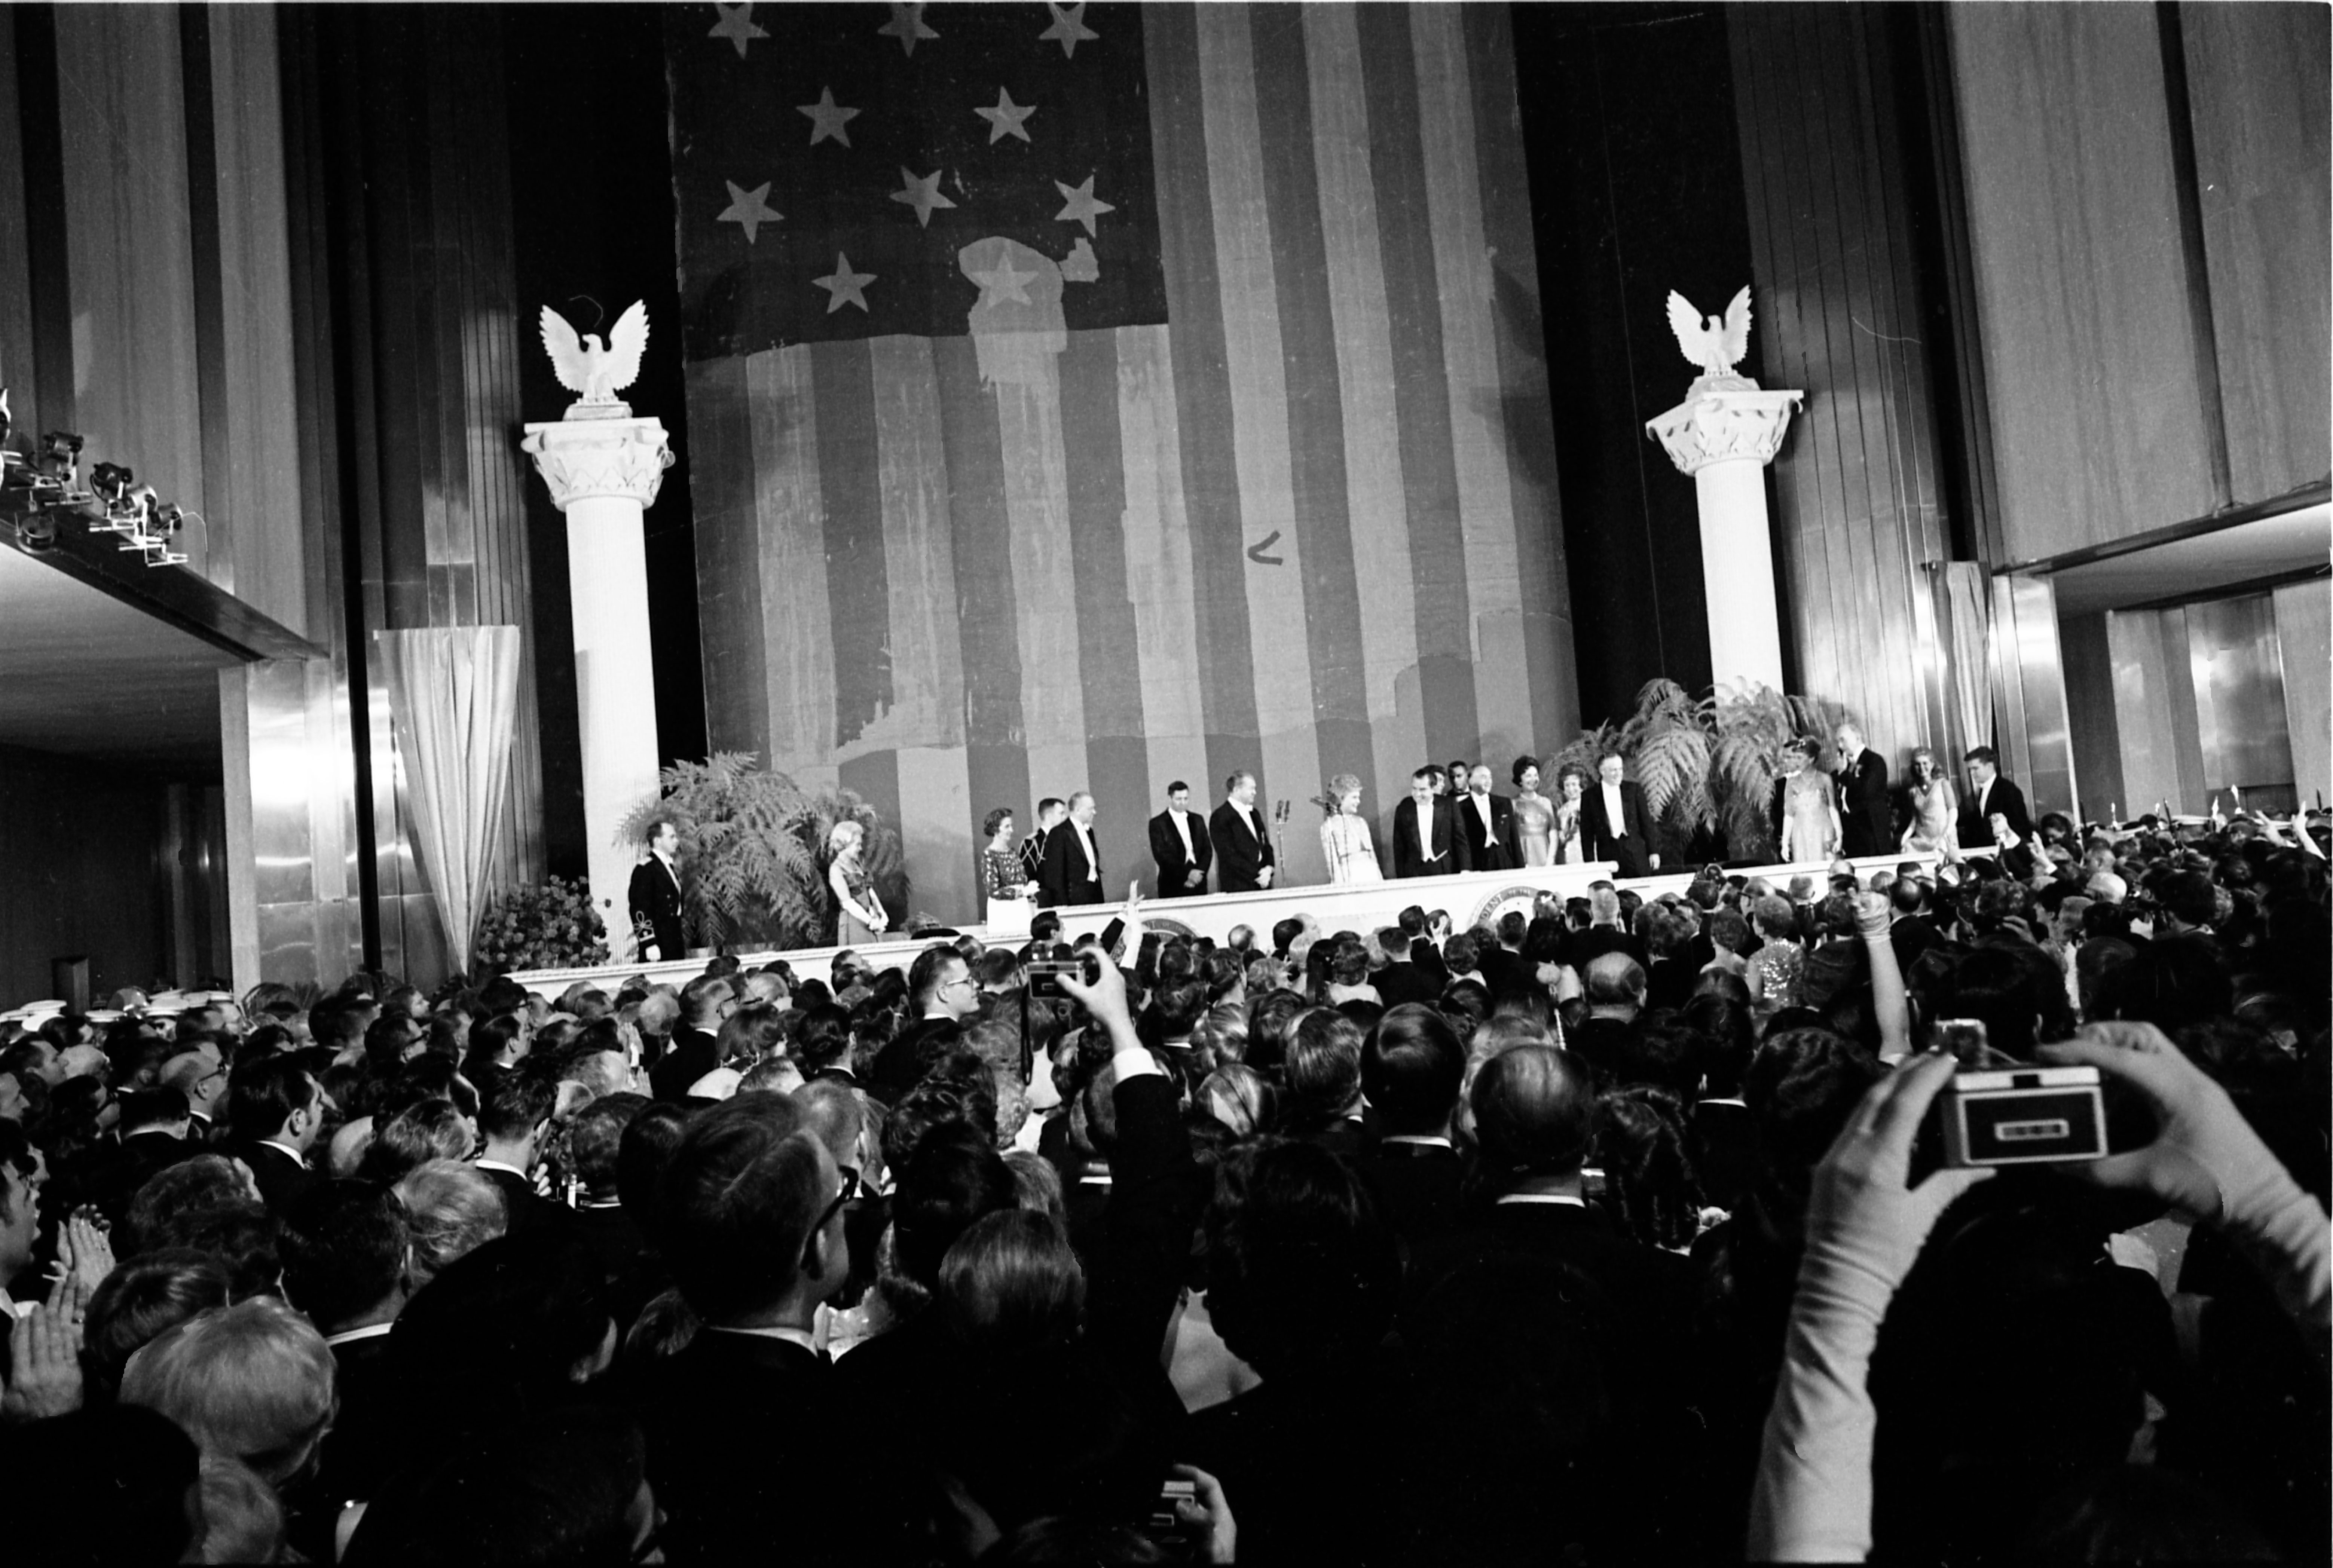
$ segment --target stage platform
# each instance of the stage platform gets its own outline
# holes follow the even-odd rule
[[[1349,886],[1316,885],[1176,899],[1145,898],[1140,910],[1146,926],[1224,942],[1234,928],[1244,924],[1266,945],[1278,920],[1310,912],[1325,930],[1365,932],[1395,924],[1400,911],[1411,905],[1447,912],[1456,930],[1500,918],[1510,909],[1528,910],[1542,890],[1566,897],[1584,894],[1590,883],[1611,877],[1610,862],[1408,879]],[[700,953],[678,961],[517,972],[511,977],[536,994],[553,999],[580,980],[613,992],[637,976],[677,986],[704,972],[708,954]],[[748,969],[783,957],[800,979],[827,980],[837,947],[740,952],[740,962]],[[1124,913],[1122,901],[1062,909],[1064,942],[1099,931]],[[932,940],[903,938],[851,949],[878,968],[905,968]],[[1784,890],[1798,876],[1810,877],[1820,887],[1831,863],[1804,863],[1729,869],[1728,875],[1760,877]],[[1688,887],[1695,874],[1690,870],[1623,881],[1617,884],[1647,899]],[[1941,857],[1931,852],[1864,857],[1852,860],[1860,878],[1911,862],[1932,867]],[[984,927],[957,927],[986,942],[992,939]],[[993,940],[1018,946],[1026,935],[999,935]]]

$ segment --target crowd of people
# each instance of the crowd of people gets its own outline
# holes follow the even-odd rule
[[[1685,892],[1645,901],[1608,883],[1475,931],[1417,906],[1384,931],[1326,931],[1301,915],[1219,945],[1148,929],[1142,906],[1071,947],[1044,913],[1022,946],[936,940],[900,971],[840,954],[824,979],[719,957],[679,990],[639,982],[539,998],[504,976],[423,992],[366,974],[318,996],[265,984],[242,999],[19,1020],[0,1039],[0,1444],[13,1562],[1355,1563],[1913,1559],[1916,1561],[2328,1560],[2328,1018],[2333,986],[2324,822],[2034,824],[2025,854],[1774,885],[1706,868]],[[2092,1067],[2106,1087],[2107,1157],[2025,1169],[1944,1164],[1928,1111],[1960,1070]]]

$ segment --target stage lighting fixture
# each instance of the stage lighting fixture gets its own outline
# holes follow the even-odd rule
[[[76,433],[49,432],[42,436],[40,458],[43,473],[69,487],[76,477],[78,458],[84,444],[84,438]]]

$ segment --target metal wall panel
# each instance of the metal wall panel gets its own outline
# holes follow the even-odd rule
[[[2283,676],[2272,601],[2263,593],[2186,606],[2188,653],[2206,789],[2287,787],[2292,783],[2293,760],[2286,717]]]
[[[2079,792],[2072,750],[2053,587],[2045,576],[2003,575],[1993,578],[1993,636],[1997,744],[2002,773],[2021,783],[2032,813],[2076,811]]]

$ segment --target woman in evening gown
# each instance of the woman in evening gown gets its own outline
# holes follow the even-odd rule
[[[1541,769],[1537,759],[1526,755],[1514,760],[1512,776],[1516,790],[1512,804],[1515,830],[1524,866],[1548,865],[1553,862],[1552,830],[1556,816],[1554,805],[1540,792]]]
[[[835,824],[829,836],[830,857],[828,876],[830,889],[838,904],[838,945],[859,945],[878,940],[888,925],[888,917],[861,860],[865,831],[859,823],[847,818]]]
[[[1906,792],[1912,813],[1902,840],[1904,849],[1914,852],[1937,851],[1952,857],[1957,854],[1956,817],[1957,801],[1950,780],[1938,768],[1933,752],[1925,747],[1914,751],[1911,763],[1912,779]]]
[[[1382,882],[1383,876],[1374,849],[1368,821],[1359,813],[1361,783],[1356,775],[1340,773],[1330,781],[1327,793],[1330,813],[1320,827],[1321,842],[1331,884],[1339,885]]]
[[[982,878],[986,904],[986,928],[990,935],[1025,935],[1029,930],[1036,884],[1027,879],[1022,858],[1013,846],[1014,817],[1009,808],[994,808],[983,823],[988,842],[982,854]]]
[[[1800,737],[1791,743],[1784,752],[1785,777],[1781,853],[1783,862],[1830,861],[1838,854],[1842,834],[1831,777],[1815,765],[1820,745],[1811,738]]]
[[[1585,864],[1588,858],[1581,836],[1581,806],[1588,783],[1588,773],[1577,764],[1566,763],[1558,770],[1558,795],[1553,806],[1552,838],[1554,864]]]

